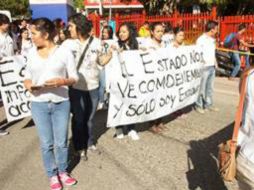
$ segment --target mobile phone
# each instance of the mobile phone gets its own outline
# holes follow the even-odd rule
[[[31,90],[39,90],[44,86],[42,85],[33,85],[32,87],[31,85]]]

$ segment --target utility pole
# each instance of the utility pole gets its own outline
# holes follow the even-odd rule
[[[109,21],[113,20],[112,19],[112,0],[110,0],[110,4],[109,13]]]

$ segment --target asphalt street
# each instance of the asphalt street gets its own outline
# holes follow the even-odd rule
[[[99,111],[96,116],[96,136],[98,140],[97,147],[101,153],[89,153],[87,161],[80,160],[73,156],[72,148],[70,151],[70,169],[74,177],[78,179],[78,184],[73,187],[64,189],[83,190],[189,190],[237,190],[237,183],[224,183],[218,174],[217,170],[216,159],[218,150],[217,145],[229,138],[232,133],[233,122],[238,100],[238,81],[229,81],[225,78],[216,78],[214,97],[214,104],[221,110],[218,112],[208,112],[200,114],[188,108],[186,115],[182,117],[176,117],[174,114],[164,118],[167,128],[161,135],[155,135],[147,130],[148,124],[141,124],[137,126],[141,139],[138,141],[133,141],[127,137],[121,140],[117,140],[113,138],[115,131],[114,129],[108,129],[105,127],[106,117],[106,111]],[[48,181],[43,168],[36,129],[31,122],[31,118],[27,118],[14,123],[4,124],[5,117],[3,107],[0,109],[0,120],[4,128],[11,133],[8,136],[0,137],[0,190],[45,190],[49,189]]]

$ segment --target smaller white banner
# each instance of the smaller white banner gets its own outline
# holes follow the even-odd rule
[[[20,119],[31,115],[30,108],[30,103],[28,100],[30,96],[30,94],[24,87],[23,83],[24,79],[24,75],[26,63],[26,58],[22,56],[14,56],[12,57],[6,57],[0,60],[0,89],[8,122]]]

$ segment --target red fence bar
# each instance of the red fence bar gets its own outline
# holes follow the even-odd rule
[[[142,14],[122,15],[117,14],[112,18],[116,23],[116,31],[122,23],[127,22],[131,22],[135,24],[138,30],[142,26],[145,21],[147,21],[150,23],[157,22],[161,22],[170,23],[173,27],[180,26],[184,28],[186,37],[186,42],[187,44],[195,42],[198,37],[205,31],[205,26],[208,20],[217,20],[220,25],[220,31],[218,39],[222,42],[229,33],[237,31],[237,28],[240,23],[245,23],[247,26],[247,31],[245,35],[245,40],[251,43],[254,43],[254,15],[237,16],[233,16],[217,17],[216,7],[213,7],[211,12],[209,14],[208,12],[199,14],[180,14],[176,11],[173,15],[161,16],[147,16],[144,10]],[[100,16],[93,14],[92,16],[88,15],[93,22],[94,26],[94,32],[98,37],[100,34],[100,20],[106,18],[100,18]]]

